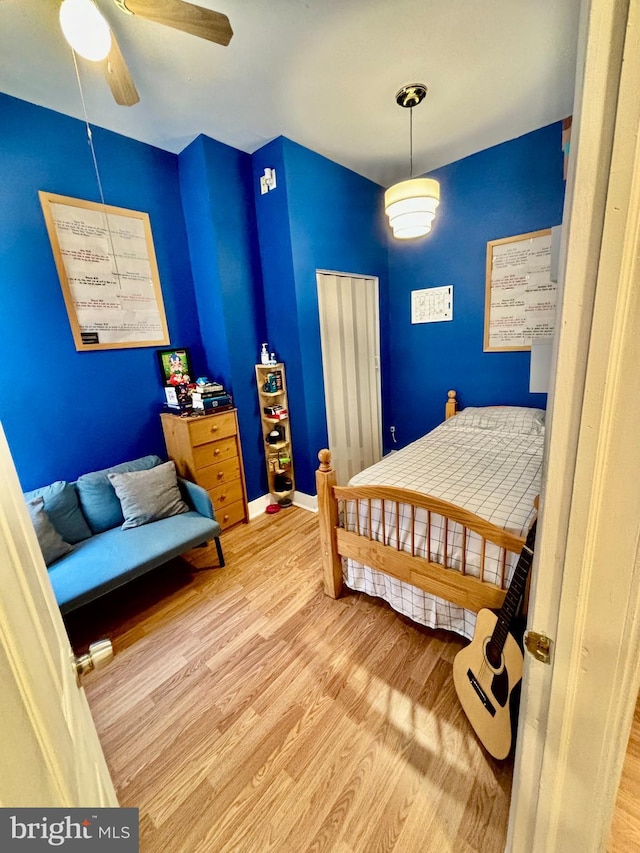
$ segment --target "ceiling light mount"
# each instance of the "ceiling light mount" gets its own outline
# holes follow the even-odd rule
[[[412,108],[420,104],[427,94],[427,87],[423,84],[411,84],[403,86],[396,94],[395,99],[397,104],[404,108]]]
[[[430,232],[437,208],[439,204],[440,192],[439,184],[436,180],[428,178],[413,178],[413,108],[423,101],[427,93],[427,87],[423,84],[413,84],[404,85],[396,94],[395,98],[397,105],[410,110],[410,179],[397,183],[385,191],[385,209],[394,237],[398,239],[408,239],[426,235]]]

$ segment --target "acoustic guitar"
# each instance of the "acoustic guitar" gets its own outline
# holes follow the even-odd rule
[[[509,753],[513,744],[524,659],[521,642],[515,638],[512,629],[520,602],[523,596],[532,561],[536,526],[535,521],[529,532],[502,606],[498,612],[482,608],[478,613],[473,641],[456,655],[453,665],[453,680],[460,703],[482,744],[495,759],[505,759]]]

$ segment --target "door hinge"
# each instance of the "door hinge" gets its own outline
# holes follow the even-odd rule
[[[550,638],[545,635],[532,631],[525,633],[525,646],[528,652],[536,659],[546,664],[550,664],[551,648],[552,642]]]

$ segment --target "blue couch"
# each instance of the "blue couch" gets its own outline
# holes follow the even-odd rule
[[[25,493],[25,500],[42,497],[47,515],[64,540],[73,545],[73,550],[49,565],[49,575],[61,612],[65,614],[103,595],[194,547],[203,545],[211,539],[215,540],[220,567],[225,565],[219,538],[221,532],[207,491],[192,482],[178,478],[182,499],[191,507],[189,511],[130,529],[122,529],[123,517],[119,500],[108,478],[109,472],[128,472],[148,469],[163,462],[156,456],[148,456],[103,470],[83,475],[75,482],[58,481],[48,486]]]

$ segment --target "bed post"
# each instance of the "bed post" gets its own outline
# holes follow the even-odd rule
[[[448,399],[445,408],[445,419],[448,419],[453,416],[457,413],[457,408],[456,391],[451,389],[448,393]]]
[[[331,463],[331,452],[327,449],[321,449],[318,454],[320,465],[316,473],[316,481],[324,587],[325,593],[333,598],[337,598],[340,594],[342,589],[342,563],[337,550],[336,529],[338,522],[338,512],[337,503],[333,495],[333,488],[336,484],[336,475]]]

